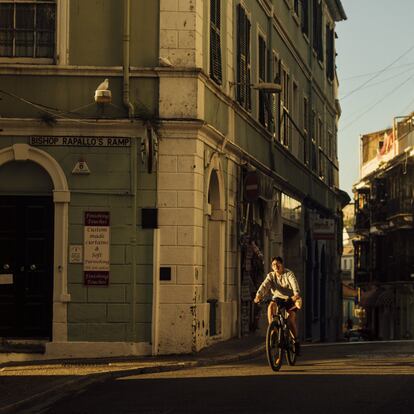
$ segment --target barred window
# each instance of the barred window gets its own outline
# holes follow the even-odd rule
[[[40,58],[53,59],[55,55],[56,10],[56,0],[24,0],[5,1],[0,0],[0,57],[17,58]]]

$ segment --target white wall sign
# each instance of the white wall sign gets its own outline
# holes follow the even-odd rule
[[[81,245],[70,245],[69,248],[69,263],[73,263],[71,264],[78,263],[82,263],[83,261],[83,246]]]
[[[84,281],[85,285],[103,285],[107,286],[109,282],[110,258],[110,212],[85,212],[84,243]]]

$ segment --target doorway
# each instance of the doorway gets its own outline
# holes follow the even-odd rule
[[[52,333],[53,277],[53,242],[54,204],[51,196],[0,196],[0,337],[13,338],[46,338],[51,339]]]

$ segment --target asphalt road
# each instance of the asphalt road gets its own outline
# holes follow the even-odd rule
[[[92,385],[82,390],[76,395],[71,395],[48,407],[34,407],[24,413],[67,414],[114,413],[118,414],[131,413],[155,414],[162,413],[267,413],[271,414],[320,413],[340,414],[358,410],[365,414],[413,413],[414,409],[414,354],[389,352],[376,347],[362,351],[338,348],[313,350],[304,348],[304,355],[293,368],[283,364],[281,372],[273,373],[267,365],[264,355],[256,359],[229,365],[205,367],[187,370],[154,374],[131,376]]]

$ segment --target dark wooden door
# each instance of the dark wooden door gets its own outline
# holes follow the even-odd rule
[[[53,269],[53,225],[54,219],[53,202],[51,197],[7,196],[1,196],[0,201],[0,337],[29,338],[51,338],[52,316]]]

